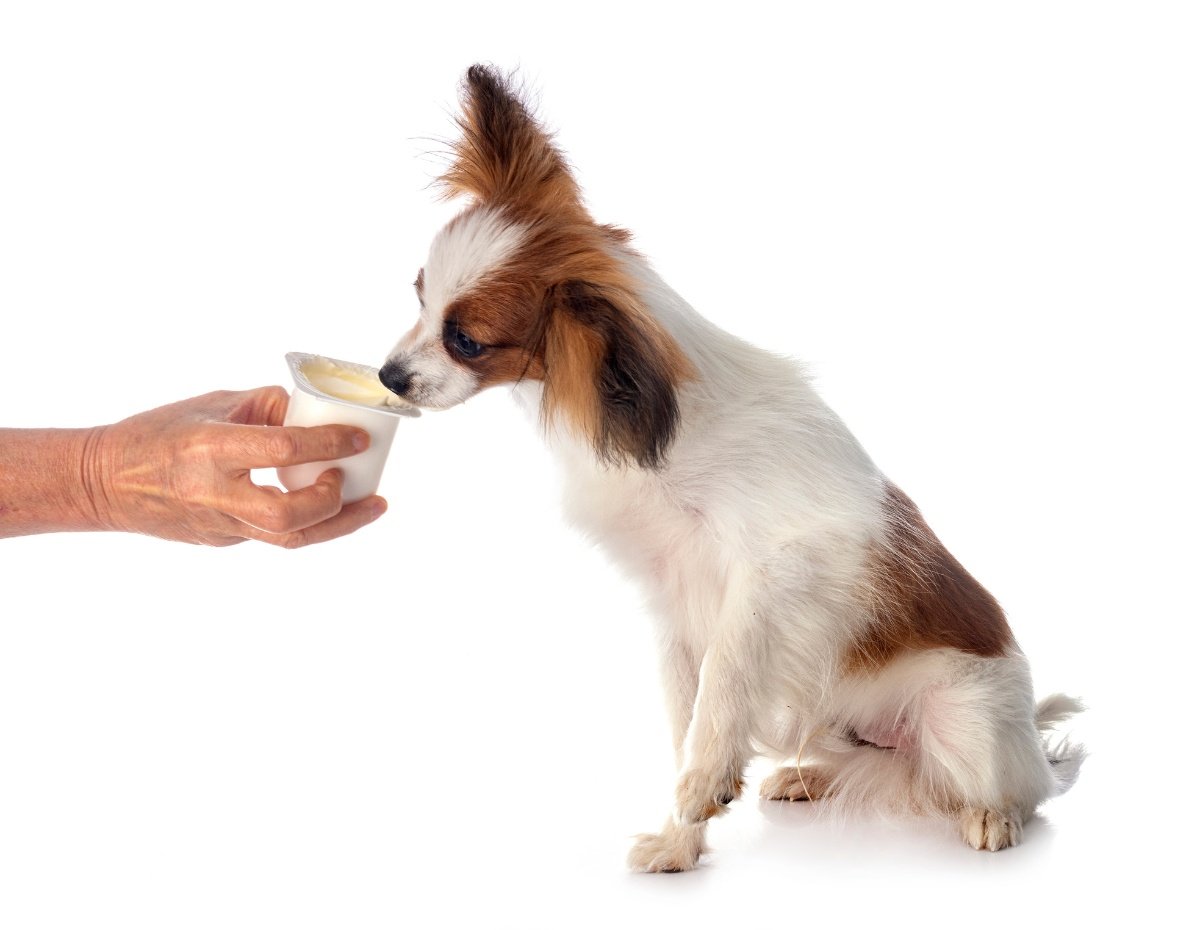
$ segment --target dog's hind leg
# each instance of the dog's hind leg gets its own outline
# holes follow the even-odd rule
[[[958,658],[958,677],[932,684],[919,700],[919,713],[922,784],[950,801],[964,840],[974,848],[995,851],[1020,843],[1024,824],[1042,800],[1054,793],[1054,779],[1036,723],[1027,663],[1020,654],[995,658]]]
[[[1024,824],[1040,802],[1055,792],[1055,779],[1036,720],[1028,667],[1020,653],[986,658],[943,648],[896,659],[873,679],[844,692],[856,732],[891,751],[838,772],[839,797],[901,811],[940,813],[957,821],[963,841],[977,849],[998,850],[1020,843]]]

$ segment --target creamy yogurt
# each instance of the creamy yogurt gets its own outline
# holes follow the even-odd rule
[[[305,427],[329,424],[344,424],[365,429],[371,436],[371,447],[363,453],[332,461],[289,466],[277,469],[280,481],[289,491],[312,485],[328,468],[339,468],[343,474],[342,499],[346,504],[375,494],[400,419],[420,416],[420,410],[388,391],[378,379],[378,370],[369,366],[306,353],[288,353],[287,359],[295,386],[290,398],[284,425]]]

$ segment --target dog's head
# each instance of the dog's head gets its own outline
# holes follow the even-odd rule
[[[624,231],[595,223],[582,204],[580,191],[560,152],[504,78],[492,68],[476,65],[468,70],[464,85],[460,140],[454,144],[451,166],[440,179],[449,196],[468,195],[472,203],[437,235],[415,283],[421,311],[417,323],[399,342],[379,373],[384,385],[407,401],[436,410],[450,407],[493,385],[533,380],[543,382],[542,411],[544,422],[559,424],[587,441],[602,461],[658,467],[678,425],[677,387],[692,371],[685,354],[646,309],[627,270],[631,252]]]

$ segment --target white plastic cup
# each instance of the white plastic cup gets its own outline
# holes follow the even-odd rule
[[[313,385],[303,373],[304,363],[315,360],[325,360],[376,379],[379,371],[369,366],[303,353],[287,353],[286,358],[295,384],[284,420],[284,426],[308,427],[329,424],[342,424],[361,428],[371,436],[371,443],[366,451],[346,458],[281,467],[276,470],[281,484],[290,491],[310,486],[328,469],[337,468],[343,473],[342,501],[349,504],[376,493],[400,418],[419,416],[420,411],[414,407],[396,406],[375,406],[341,398],[323,391]]]

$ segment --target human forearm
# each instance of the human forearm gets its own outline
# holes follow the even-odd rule
[[[91,451],[97,435],[95,429],[0,429],[0,538],[49,532],[105,529],[91,495],[94,480]]]
[[[353,532],[381,515],[387,504],[377,496],[342,506],[340,470],[328,470],[312,486],[288,493],[252,482],[251,470],[312,462],[332,462],[365,450],[369,443],[368,433],[348,426],[282,427],[289,395],[280,387],[238,392],[216,392],[147,411],[111,425],[89,430],[0,430],[0,537],[69,530],[119,530],[192,543],[222,546],[255,539],[290,548],[322,542]]]

